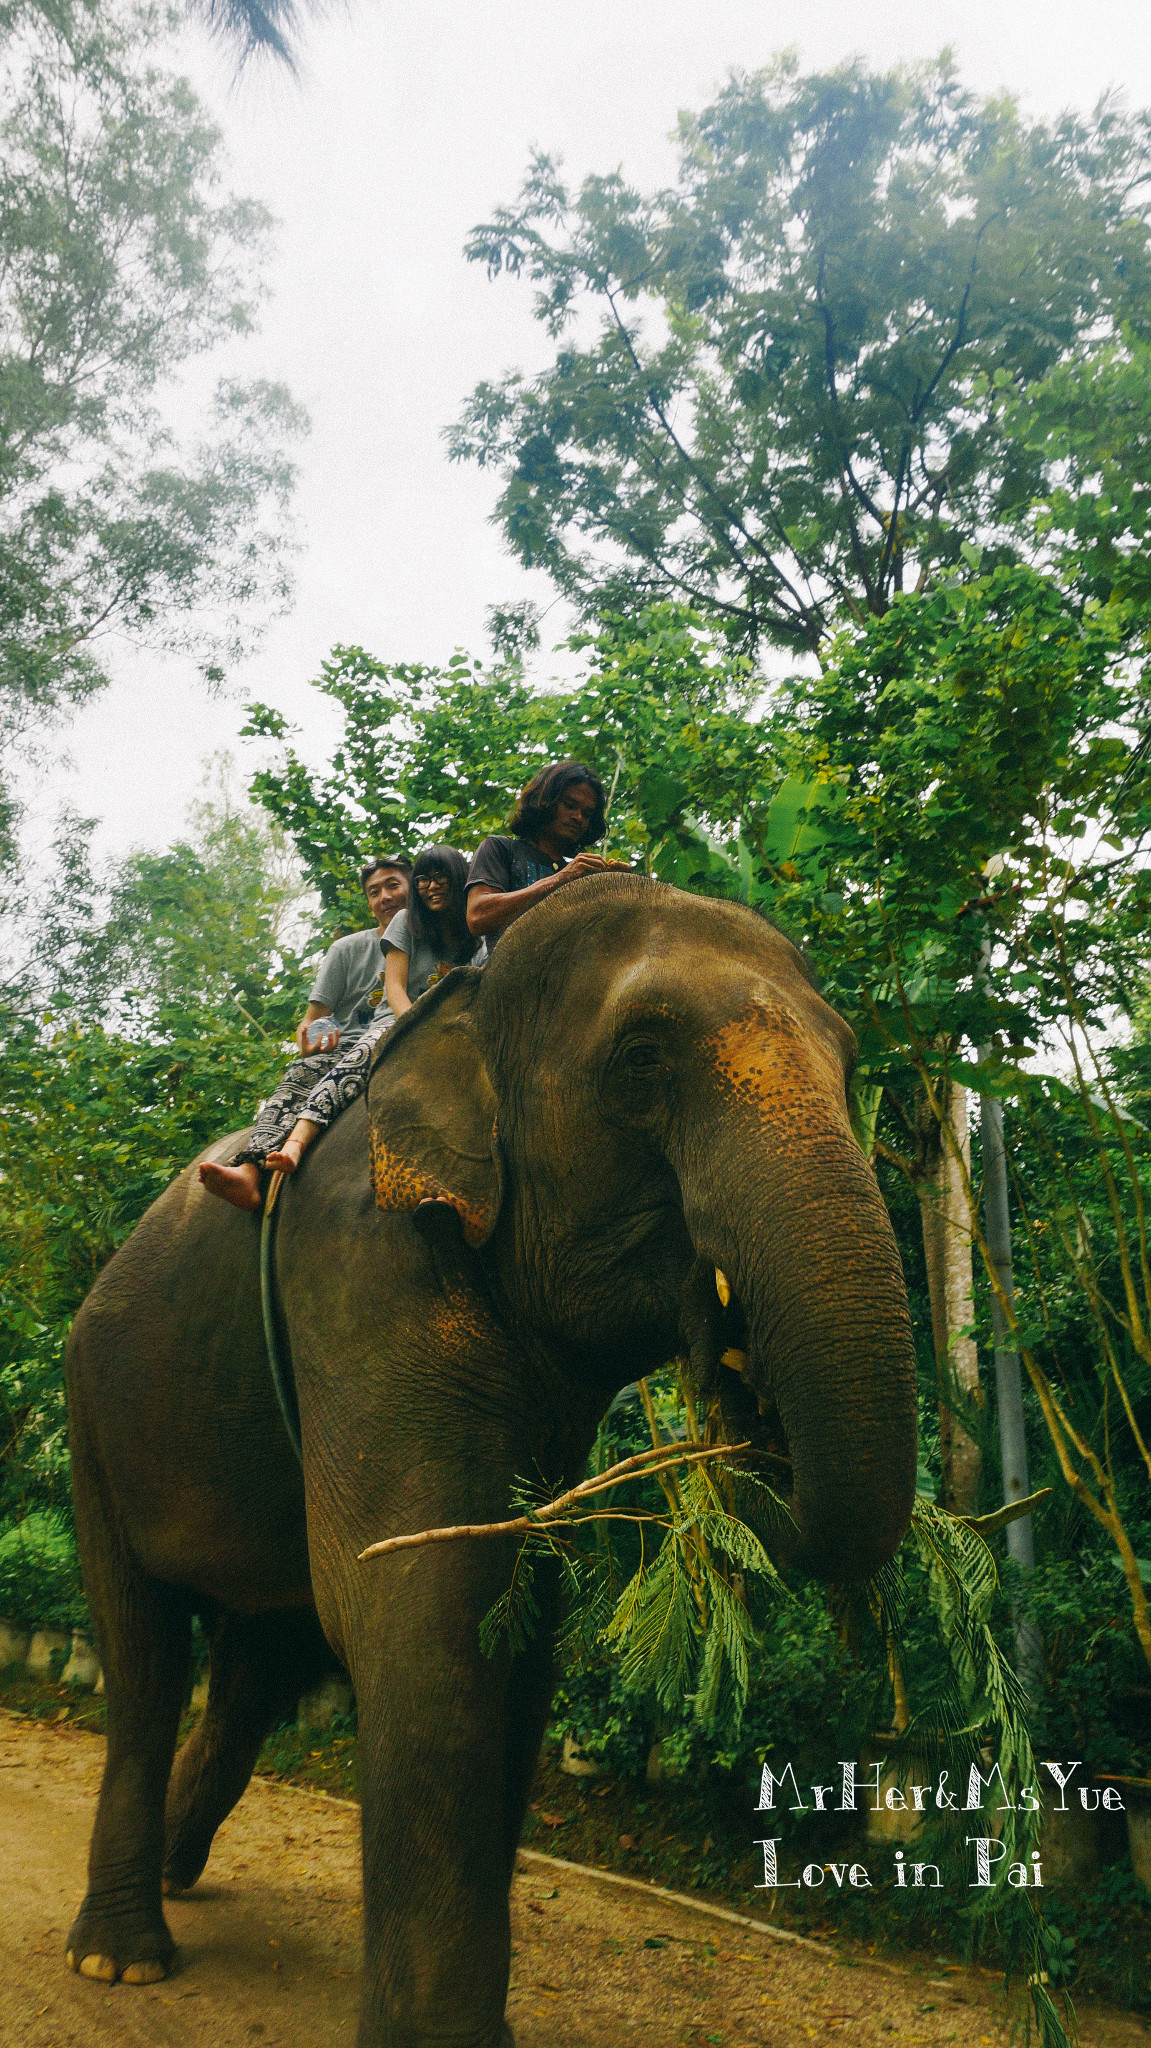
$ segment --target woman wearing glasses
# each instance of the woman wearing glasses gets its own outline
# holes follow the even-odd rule
[[[399,911],[384,931],[386,1013],[366,1030],[344,1058],[338,1059],[312,1092],[280,1148],[266,1153],[265,1166],[289,1174],[295,1171],[307,1146],[365,1089],[373,1048],[382,1035],[423,993],[455,966],[483,964],[487,951],[484,941],[469,930],[466,912],[467,860],[451,846],[439,843],[422,852],[414,865],[407,907]]]

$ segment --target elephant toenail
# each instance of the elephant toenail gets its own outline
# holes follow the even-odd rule
[[[148,1960],[129,1965],[122,1971],[122,1982],[131,1985],[143,1985],[155,1983],[163,1980],[167,1973],[164,1965],[157,1960]]]
[[[77,1967],[74,1952],[70,1947],[66,1952],[66,1964],[69,1969],[75,1972]]]
[[[113,1959],[99,1954],[91,1954],[82,1958],[78,1972],[87,1978],[108,1983],[116,1982],[117,1968]]]

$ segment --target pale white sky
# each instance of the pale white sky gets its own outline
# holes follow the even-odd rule
[[[40,813],[64,796],[103,819],[102,845],[165,844],[178,830],[208,752],[234,745],[246,770],[252,749],[235,741],[247,696],[274,702],[302,729],[305,753],[321,760],[336,736],[336,718],[308,684],[334,641],[362,644],[385,658],[440,660],[460,643],[485,654],[485,607],[524,594],[549,603],[546,580],[528,577],[503,551],[489,520],[496,480],[447,463],[440,434],[477,380],[547,360],[546,341],[530,317],[528,288],[488,279],[460,254],[467,230],[514,193],[533,144],[561,154],[571,177],[620,166],[642,186],[670,179],[675,157],[667,138],[679,107],[700,107],[732,66],[755,68],[789,45],[813,68],[859,53],[879,66],[955,50],[964,80],[983,92],[1006,87],[1037,113],[1090,104],[1108,86],[1123,86],[1136,104],[1151,104],[1151,44],[1145,7],[1123,0],[781,0],[765,5],[745,0],[571,0],[564,7],[523,0],[349,0],[347,11],[308,26],[299,80],[267,67],[234,81],[228,59],[190,30],[181,57],[228,139],[235,188],[263,199],[281,221],[261,333],[219,364],[231,373],[284,380],[311,411],[314,432],[302,451],[298,506],[303,544],[293,611],[273,626],[261,653],[234,673],[232,697],[209,702],[190,665],[115,649],[116,684],[68,732],[74,771],[58,771],[36,797]],[[565,630],[559,606],[546,627]]]

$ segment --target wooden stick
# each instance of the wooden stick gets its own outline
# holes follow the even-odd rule
[[[367,1547],[357,1561],[437,1542],[471,1538],[483,1539],[530,1533],[537,1528],[572,1520],[567,1511],[593,1495],[611,1489],[623,1479],[656,1476],[679,1465],[700,1462],[751,1448],[750,1441],[736,1445],[724,1444],[674,1452],[665,1444],[619,1462],[605,1473],[581,1482],[531,1514],[500,1522],[474,1525],[451,1525],[382,1540]]]

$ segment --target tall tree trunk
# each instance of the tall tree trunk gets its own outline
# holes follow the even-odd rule
[[[1020,1359],[1002,1303],[994,1292],[991,1304],[1004,1497],[1005,1504],[1025,1498],[1030,1491]],[[981,1098],[985,1233],[987,1246],[1007,1302],[1014,1304],[1013,1272],[1008,1181],[1004,1143],[1002,1105],[992,1097]],[[1015,1611],[1016,1670],[1032,1699],[1040,1698],[1044,1676],[1043,1646],[1034,1622],[1016,1604]],[[1026,1573],[1034,1567],[1032,1519],[1029,1515],[1007,1525],[1007,1550]],[[981,1062],[988,1058],[988,1047],[978,1048]]]
[[[945,1142],[925,1099],[920,1101],[917,1113],[917,1190],[920,1202],[925,1257],[939,1385],[939,1410],[941,1441],[941,1504],[954,1512],[968,1515],[978,1512],[980,1449],[952,1411],[957,1396],[981,1403],[976,1343],[971,1336],[958,1333],[970,1329],[974,1317],[972,1247],[969,1216],[958,1162]],[[957,1145],[969,1170],[970,1152],[966,1089],[955,1084],[947,1085],[946,1114]]]

